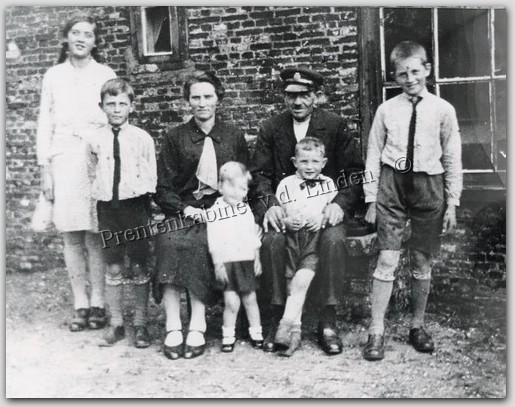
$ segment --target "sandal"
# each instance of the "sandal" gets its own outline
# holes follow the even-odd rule
[[[96,307],[92,307],[90,308],[88,325],[90,329],[101,329],[105,327],[107,323],[107,314],[105,308]]]
[[[183,357],[183,343],[181,342],[180,344],[173,346],[167,346],[166,343],[166,338],[163,350],[164,355],[169,359],[174,360],[179,359],[182,355]],[[178,329],[176,330],[171,330],[166,332],[167,336],[171,333],[174,332],[181,332],[182,334],[182,329]]]
[[[195,333],[195,332],[201,335],[204,340],[204,344],[200,345],[190,345],[186,343],[185,345],[184,352],[184,357],[185,359],[189,359],[197,357],[203,354],[205,349],[205,345],[204,332],[196,330],[190,330],[188,335],[188,337],[190,333]]]
[[[83,331],[88,325],[89,311],[89,309],[81,308],[76,310],[74,315],[73,316],[69,327],[70,331],[75,332]]]

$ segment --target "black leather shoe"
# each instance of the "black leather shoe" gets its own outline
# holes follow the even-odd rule
[[[169,359],[174,360],[178,359],[183,356],[184,352],[184,344],[181,342],[180,344],[173,346],[167,346],[166,343],[163,347],[163,352],[165,356]],[[181,330],[171,330],[166,333],[168,337],[171,332],[175,332],[177,331],[181,332],[181,336],[183,335],[182,334]]]
[[[180,345],[174,346],[170,346],[164,345],[163,350],[164,355],[169,359],[174,360],[178,359],[183,356],[183,347],[185,346],[181,343]]]
[[[199,356],[203,354],[205,349],[205,344],[197,346],[193,346],[191,345],[185,344],[184,349],[184,356],[182,356],[186,359],[191,359]],[[204,332],[192,330],[190,330],[191,333],[192,331],[199,332],[204,336]]]
[[[88,325],[89,313],[89,309],[81,308],[76,310],[75,309],[75,314],[73,316],[69,327],[70,331],[75,332],[83,331]]]
[[[150,346],[150,340],[148,331],[146,327],[144,326],[136,326],[135,329],[135,333],[134,346],[137,348],[146,348]]]
[[[229,353],[233,351],[235,346],[235,342],[231,343],[233,344],[222,344],[221,351],[225,353]]]
[[[107,330],[104,335],[104,339],[107,345],[112,345],[117,342],[121,340],[125,337],[125,330],[123,326],[109,326]]]
[[[365,360],[372,361],[378,361],[384,359],[384,335],[376,334],[375,335],[371,334],[368,338],[367,344],[366,344],[363,352],[363,356]]]
[[[191,359],[199,356],[203,354],[205,349],[205,345],[195,346],[188,345],[186,344],[184,348],[184,356],[182,356],[186,359]]]
[[[107,314],[105,308],[93,307],[91,307],[89,311],[89,315],[88,326],[91,329],[100,329],[104,328],[107,323]]]
[[[336,355],[341,353],[343,349],[343,344],[340,337],[336,326],[326,325],[319,325],[318,330],[318,340],[321,347],[327,355]]]
[[[415,328],[410,330],[409,335],[409,342],[417,351],[425,353],[430,353],[434,351],[434,343],[430,335],[426,333],[423,327]]]
[[[268,334],[266,338],[264,339],[263,344],[263,348],[264,352],[271,353],[276,352],[276,347],[274,343],[276,333],[277,329],[277,324],[271,324],[269,329],[270,329]]]
[[[256,349],[263,349],[264,341],[265,340],[255,340],[251,338],[250,341],[252,347]]]

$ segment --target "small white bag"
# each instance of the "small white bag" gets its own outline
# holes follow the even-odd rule
[[[53,202],[49,201],[44,197],[43,193],[41,193],[38,200],[32,219],[31,226],[32,230],[39,232],[45,232],[51,230],[53,226]]]

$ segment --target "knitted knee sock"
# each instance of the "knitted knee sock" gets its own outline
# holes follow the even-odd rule
[[[411,328],[424,327],[424,319],[426,306],[429,293],[431,280],[430,279],[422,280],[412,278],[411,295],[412,317]]]
[[[122,304],[123,296],[123,287],[120,283],[119,285],[106,285],[106,301],[108,305],[111,317],[110,320],[110,325],[115,326],[123,326],[123,308]]]
[[[149,285],[147,282],[146,284],[134,285],[136,284],[131,284],[135,297],[135,307],[134,322],[133,320],[135,326],[145,326],[147,322],[148,299],[149,295]]]
[[[393,287],[393,281],[385,281],[374,279],[373,283],[371,299],[372,311],[372,321],[369,330],[370,334],[384,334],[384,319],[391,295]]]

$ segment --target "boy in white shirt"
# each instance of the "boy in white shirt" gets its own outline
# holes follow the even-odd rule
[[[326,205],[332,201],[337,194],[337,189],[331,178],[321,174],[327,162],[324,143],[318,139],[311,137],[305,137],[297,143],[292,161],[297,170],[295,174],[285,178],[279,183],[276,194],[285,214],[284,222],[286,230],[286,273],[288,292],[284,313],[276,333],[274,343],[281,356],[290,356],[300,347],[301,339],[301,323],[302,311],[308,289],[315,274],[318,262],[317,248],[323,216],[323,211]]]
[[[406,220],[411,220],[411,237],[408,243],[410,249],[412,317],[409,341],[418,352],[434,352],[434,342],[424,327],[424,318],[431,282],[431,258],[440,246],[440,234],[451,231],[456,225],[456,206],[459,206],[462,188],[461,140],[456,112],[453,106],[446,101],[428,92],[426,84],[431,71],[426,51],[421,45],[410,41],[403,41],[395,46],[390,55],[393,70],[392,74],[403,92],[379,106],[373,122],[368,141],[366,170],[377,182],[364,184],[365,200],[368,204],[365,220],[372,224],[377,223],[377,238],[379,254],[375,270],[371,296],[372,316],[368,341],[363,352],[364,358],[372,362],[384,359],[385,339],[384,318],[389,304],[396,272],[399,262]]]
[[[108,124],[100,127],[88,137],[88,143],[92,154],[96,156],[95,179],[93,185],[93,197],[98,200],[97,205],[99,228],[103,240],[104,257],[107,264],[106,283],[106,299],[111,315],[110,324],[104,336],[105,341],[100,345],[109,346],[124,338],[125,334],[123,323],[122,300],[122,284],[129,284],[133,291],[135,299],[134,325],[135,329],[135,346],[142,349],[151,345],[146,326],[150,276],[146,265],[150,254],[149,239],[151,235],[148,225],[150,218],[150,194],[155,192],[157,176],[154,142],[151,136],[145,131],[128,123],[129,114],[134,110],[134,91],[126,81],[116,78],[108,81],[102,86],[100,106],[107,116]],[[130,267],[125,270],[125,255],[130,259]]]

